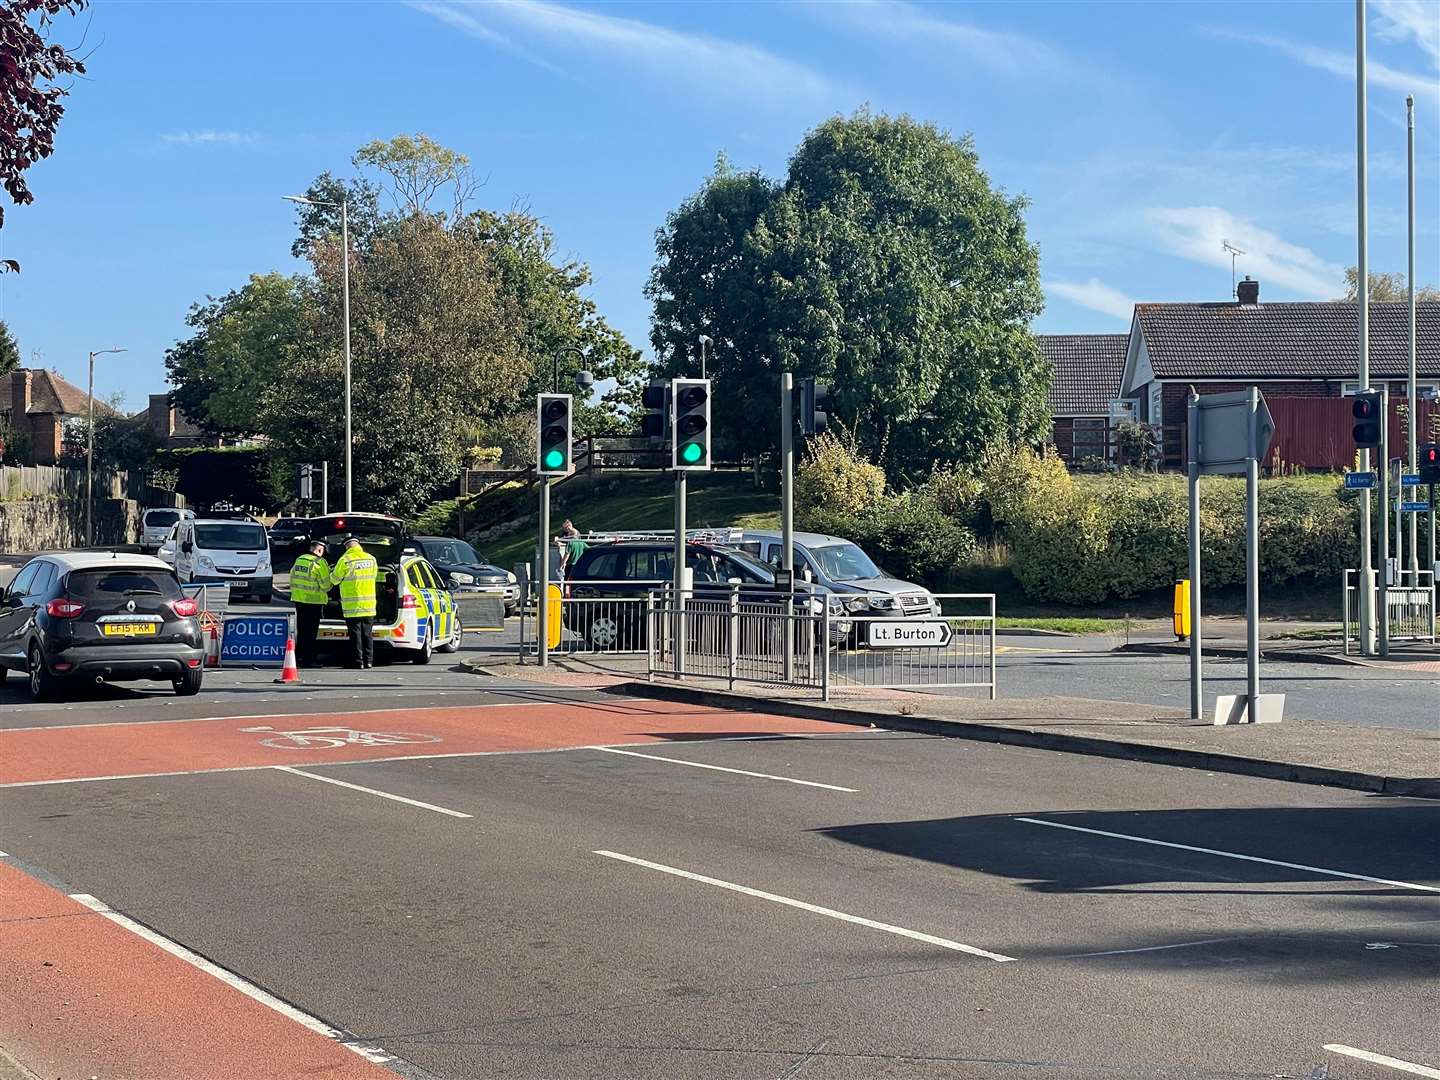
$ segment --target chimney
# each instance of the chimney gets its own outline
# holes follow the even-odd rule
[[[18,368],[11,373],[10,406],[12,417],[16,418],[23,417],[29,410],[33,402],[32,395],[32,373],[30,369]]]
[[[1238,283],[1236,288],[1237,302],[1241,305],[1259,305],[1259,282],[1253,280],[1247,274],[1244,279]]]

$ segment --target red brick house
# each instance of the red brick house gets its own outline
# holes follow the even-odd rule
[[[18,368],[0,381],[0,427],[29,442],[33,464],[52,465],[58,462],[64,450],[63,437],[65,421],[85,417],[88,411],[86,393],[52,371],[44,369]],[[115,409],[97,399],[93,406],[97,416],[116,415]]]
[[[1314,469],[1347,467],[1353,459],[1348,406],[1339,399],[1358,388],[1358,312],[1355,304],[1342,302],[1259,302],[1259,283],[1247,279],[1238,286],[1238,301],[1207,303],[1144,303],[1136,304],[1117,396],[1135,401],[1135,418],[1162,429],[1165,465],[1183,464],[1186,397],[1192,386],[1200,395],[1259,386],[1276,418],[1277,432],[1271,451],[1284,463]],[[1388,387],[1392,402],[1405,397],[1408,366],[1408,306],[1402,302],[1370,303],[1370,382],[1375,388]],[[1435,398],[1440,395],[1440,301],[1416,304],[1417,379],[1422,433],[1436,409]],[[1396,411],[1391,412],[1391,441],[1396,451],[1401,430]]]
[[[1036,337],[1051,367],[1049,402],[1052,418],[1051,441],[1063,459],[1072,463],[1109,456],[1112,404],[1119,395],[1120,380],[1125,368],[1129,336],[1125,334],[1050,334]]]

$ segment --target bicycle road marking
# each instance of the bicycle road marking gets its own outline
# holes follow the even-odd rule
[[[699,874],[609,850],[594,850],[594,854],[795,908],[903,937],[999,962],[1014,962],[1017,958],[996,953],[947,939],[858,916]]]
[[[1435,893],[1440,893],[1440,887],[1394,880],[1231,852],[1084,827],[1027,817],[1015,817],[1016,821],[1151,845],[1189,851],[1237,860],[1276,866],[1320,875],[1346,879],[1367,881],[1403,889]]]
[[[290,766],[273,766],[274,770],[284,772],[352,790],[377,796],[385,799],[462,819],[471,819],[472,815],[436,805],[315,773],[309,772]]]
[[[427,744],[443,742],[442,737],[416,733],[369,732],[346,727],[332,726],[279,732],[272,737],[259,740],[262,746],[278,749],[336,749],[349,745],[374,746]],[[241,728],[241,732],[252,733],[276,730],[268,727]]]

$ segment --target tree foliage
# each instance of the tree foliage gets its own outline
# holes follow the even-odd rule
[[[465,426],[512,410],[530,372],[520,348],[521,317],[504,293],[491,254],[472,232],[449,229],[433,215],[414,215],[385,230],[363,257],[352,256],[351,283],[354,488],[359,507],[405,515],[427,502],[431,494],[453,478],[460,467]],[[309,312],[303,343],[263,396],[262,427],[284,462],[343,459],[343,337],[339,245],[323,243],[313,249],[318,301]]]
[[[1406,275],[1398,272],[1372,272],[1367,273],[1369,281],[1368,299],[1374,302],[1407,302],[1409,297]],[[1353,303],[1358,299],[1358,267],[1352,266],[1345,270],[1346,292],[1344,300]],[[1440,301],[1440,288],[1433,286],[1416,286],[1416,301]]]
[[[927,474],[935,463],[974,461],[994,443],[1039,441],[1046,431],[1048,370],[1027,325],[1042,308],[1037,251],[1025,238],[1024,201],[993,190],[968,137],[957,140],[930,125],[864,113],[827,121],[808,134],[792,158],[785,183],[775,184],[758,173],[737,173],[722,160],[711,178],[669,218],[657,237],[657,261],[646,290],[654,305],[651,342],[668,367],[694,369],[694,343],[700,334],[712,336],[716,433],[731,444],[774,445],[779,420],[756,421],[776,413],[777,375],[785,370],[831,382],[837,410],[866,454],[881,462],[892,479]]]
[[[392,196],[401,217],[429,212],[431,200],[448,185],[451,189],[452,216],[458,218],[463,215],[465,202],[472,196],[478,184],[466,155],[450,149],[420,133],[413,136],[402,134],[387,140],[375,140],[361,147],[352,158],[354,166],[374,168],[389,177]]]
[[[305,258],[317,242],[338,238],[342,235],[342,207],[344,203],[352,249],[366,250],[385,221],[380,208],[380,190],[363,177],[345,180],[339,179],[327,171],[314,180],[302,195],[308,202],[297,204],[298,235],[290,251],[295,258]]]
[[[5,322],[0,319],[0,379],[19,367],[21,358],[18,343]]]
[[[275,273],[252,275],[246,286],[192,307],[186,323],[196,332],[167,351],[165,362],[172,389],[171,399],[186,417],[214,435],[249,435],[261,432],[260,405],[264,393],[294,357],[305,331],[304,318],[313,291],[304,280]]]
[[[86,73],[83,60],[49,39],[54,17],[63,12],[77,15],[86,5],[87,0],[7,0],[0,8],[0,181],[16,206],[34,202],[24,174],[33,164],[51,155],[69,87],[56,81]],[[15,260],[4,260],[0,269],[20,270]],[[4,223],[4,208],[0,205],[0,228]]]

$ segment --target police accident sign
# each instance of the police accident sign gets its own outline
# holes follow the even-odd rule
[[[948,621],[940,620],[907,619],[903,620],[876,620],[869,622],[868,645],[873,648],[943,648],[950,643],[953,635]]]

